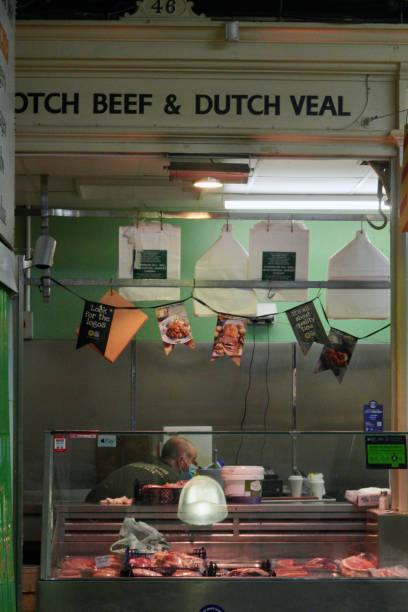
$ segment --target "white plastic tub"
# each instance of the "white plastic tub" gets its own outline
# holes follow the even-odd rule
[[[224,483],[224,489],[227,500],[234,503],[260,503],[262,496],[262,484],[264,477],[264,470],[263,466],[223,466],[221,473]]]

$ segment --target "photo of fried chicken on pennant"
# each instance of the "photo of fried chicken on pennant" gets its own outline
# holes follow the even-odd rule
[[[240,366],[246,332],[247,320],[243,318],[230,318],[219,315],[217,320],[211,357],[210,362],[225,355],[231,358],[237,366]]]
[[[173,350],[177,344],[183,344],[193,349],[195,348],[195,344],[191,332],[189,320],[183,303],[176,303],[156,308],[156,314],[165,354],[169,355]]]

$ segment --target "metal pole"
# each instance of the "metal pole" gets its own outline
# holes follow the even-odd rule
[[[130,399],[131,403],[130,410],[130,430],[132,431],[136,430],[136,342],[134,339],[131,343],[131,380]]]
[[[31,243],[32,239],[31,234],[31,217],[27,215],[25,227],[26,232],[25,249],[25,259],[30,261],[31,257]],[[25,296],[24,311],[30,311],[31,303],[30,296],[31,288],[28,282],[25,287]],[[31,278],[31,269],[27,268],[25,273],[27,279]],[[29,210],[32,207],[28,207]]]
[[[13,301],[13,321],[15,350],[13,363],[14,371],[14,403],[13,426],[13,504],[15,581],[17,610],[21,610],[22,596],[23,537],[23,319],[24,297],[24,280],[23,259],[20,255],[17,259],[18,267],[18,292],[16,297]]]
[[[399,158],[392,160],[392,205],[391,228],[391,431],[406,431],[407,425],[407,348],[408,344],[407,313],[408,288],[407,283],[407,233],[400,234],[398,226],[399,204],[398,200],[400,177]],[[391,508],[406,513],[408,509],[407,490],[407,470],[390,470],[390,479],[392,494]]]
[[[292,343],[292,383],[291,392],[292,414],[292,424],[291,428],[293,432],[297,430],[297,410],[296,399],[297,395],[296,386],[296,366],[297,368],[296,359],[297,356],[296,351],[296,343]],[[294,474],[298,472],[297,459],[297,436],[293,434],[292,439],[292,473]]]
[[[51,553],[51,548],[53,529],[53,468],[53,451],[52,446],[53,440],[53,436],[50,432],[46,432],[44,442],[43,477],[43,493],[42,516],[41,547],[41,579],[46,579],[50,577]]]

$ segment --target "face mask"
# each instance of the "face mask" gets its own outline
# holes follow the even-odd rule
[[[189,464],[189,468],[187,472],[182,471],[181,474],[182,480],[187,480],[191,479],[194,475],[198,467],[193,464]]]

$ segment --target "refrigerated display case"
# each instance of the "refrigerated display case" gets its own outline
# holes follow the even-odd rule
[[[380,601],[386,610],[405,611],[408,592],[408,579],[385,571],[377,578],[377,568],[399,567],[401,576],[408,565],[408,516],[395,512],[380,513],[374,508],[360,507],[345,500],[343,494],[335,494],[338,475],[330,470],[334,455],[341,449],[347,466],[346,456],[354,455],[362,486],[373,473],[365,468],[364,432],[210,432],[220,454],[228,459],[239,444],[253,444],[256,449],[261,438],[266,449],[278,448],[281,453],[287,452],[287,473],[281,475],[286,495],[281,497],[263,497],[260,504],[228,504],[228,517],[221,522],[206,526],[186,525],[177,518],[177,504],[167,503],[151,505],[135,502],[131,505],[87,504],[84,500],[89,490],[98,480],[98,467],[112,455],[112,448],[101,446],[101,440],[109,439],[119,454],[122,443],[139,445],[142,439],[150,439],[152,449],[163,432],[64,432],[47,432],[45,442],[45,455],[41,579],[38,584],[38,612],[54,609],[56,600],[60,611],[77,610],[152,610],[198,612],[202,610],[270,610],[272,605],[280,610],[316,609],[323,610],[380,610]],[[140,566],[155,570],[152,576],[134,576],[129,569],[129,552],[123,544],[119,552],[112,553],[111,547],[119,538],[119,531],[125,518],[132,518],[154,527],[166,538],[169,547],[175,554],[205,557],[198,574],[181,577],[174,573],[175,566],[160,573],[160,564],[154,563],[152,555],[147,555],[149,562]],[[320,464],[315,467],[325,471],[326,495],[320,500],[307,493],[299,499],[291,498],[286,484],[295,452],[298,461],[309,467],[318,455]],[[344,559],[365,559],[368,563],[348,572]],[[388,477],[387,470],[376,470],[379,487],[386,487]],[[100,567],[111,568],[113,572],[99,572]],[[320,439],[320,456],[315,447]],[[147,556],[136,552],[134,558]],[[188,431],[179,433],[188,438]]]

